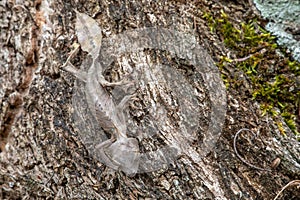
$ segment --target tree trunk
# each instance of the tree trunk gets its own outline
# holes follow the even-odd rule
[[[221,9],[230,14],[239,21],[254,17],[256,12],[254,7],[248,3],[221,2],[149,1],[58,1],[44,0],[17,2],[3,0],[0,4],[1,18],[0,104],[1,102],[0,124],[1,164],[0,169],[1,199],[37,199],[41,198],[58,199],[247,199],[273,199],[283,186],[293,180],[300,179],[300,160],[299,143],[285,124],[286,136],[282,135],[271,117],[262,117],[259,104],[251,100],[244,87],[236,89],[231,88],[225,89],[218,69],[213,63],[218,61],[218,56],[227,55],[229,51],[222,42],[222,37],[211,32],[207,23],[202,17],[206,12],[219,13]],[[133,175],[129,176],[121,170],[113,170],[104,163],[96,146],[114,135],[104,131],[92,114],[93,110],[88,106],[84,96],[86,88],[84,83],[71,73],[66,71],[63,66],[78,40],[75,27],[76,15],[75,10],[93,17],[101,28],[103,35],[99,60],[104,68],[102,73],[109,82],[125,79],[134,80],[132,85],[106,88],[117,105],[126,94],[136,94],[124,110],[128,137],[138,139],[140,155],[139,169]],[[72,56],[71,63],[83,71],[88,70],[91,64],[88,53],[82,50]],[[298,187],[291,187],[283,192],[282,199],[297,199],[300,195]],[[259,132],[259,136],[251,140],[251,132],[246,130],[235,136],[239,129],[247,128]],[[241,74],[244,85],[248,84],[247,79]],[[176,153],[171,153],[169,147],[176,147]],[[229,68],[230,73],[236,73],[234,69]],[[150,37],[158,33],[160,37]],[[137,43],[142,46],[134,48]],[[139,36],[134,39],[136,32]],[[124,38],[131,42],[126,43]]]

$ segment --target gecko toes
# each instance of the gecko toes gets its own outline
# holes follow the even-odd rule
[[[118,166],[119,164],[119,169],[126,173],[127,174],[134,174],[137,172],[139,164],[139,158],[140,156],[138,143],[137,139],[133,138],[123,138],[119,140],[118,140],[110,145],[105,151]]]

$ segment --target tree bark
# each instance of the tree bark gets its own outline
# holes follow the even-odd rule
[[[270,116],[262,117],[258,103],[253,101],[245,91],[249,83],[244,75],[240,76],[244,85],[237,90],[229,87],[226,92],[226,114],[221,131],[209,137],[206,133],[210,131],[211,117],[219,118],[224,110],[214,110],[214,105],[222,104],[220,94],[212,95],[213,86],[205,76],[212,72],[201,71],[169,50],[145,49],[141,52],[117,56],[112,64],[103,72],[109,81],[116,81],[129,76],[127,72],[140,71],[134,90],[138,97],[126,109],[128,136],[138,138],[141,152],[154,151],[173,142],[183,135],[184,140],[179,140],[185,145],[179,157],[158,170],[138,173],[132,177],[128,176],[121,171],[115,171],[100,162],[95,147],[105,137],[111,137],[89,117],[89,112],[83,121],[73,114],[77,111],[82,116],[85,110],[84,105],[73,103],[78,99],[78,79],[62,67],[77,40],[75,28],[76,10],[93,17],[102,29],[104,50],[111,36],[140,28],[151,27],[171,28],[183,32],[189,31],[196,34],[196,41],[203,48],[201,65],[216,68],[212,62],[217,62],[218,56],[227,55],[229,51],[222,42],[222,37],[211,32],[206,22],[202,17],[205,12],[218,13],[221,9],[237,18],[239,22],[256,16],[255,8],[250,4],[221,1],[186,2],[182,1],[83,1],[58,1],[44,0],[17,2],[3,0],[0,4],[1,20],[0,101],[1,105],[0,122],[1,165],[0,170],[1,199],[140,199],[273,199],[283,186],[293,180],[300,179],[300,160],[299,143],[288,127],[284,125],[287,135],[283,136]],[[252,167],[241,161],[236,154],[233,144],[236,131],[246,127],[254,131],[259,131],[259,136],[253,139],[250,132],[244,131],[237,138],[236,148],[240,156],[249,163],[267,170],[260,170]],[[292,187],[283,192],[281,199],[297,199],[300,195],[299,189]],[[86,52],[80,50],[71,61],[78,68],[88,56]],[[123,87],[108,89],[117,103],[125,93]],[[213,139],[212,147],[209,143],[204,145],[207,138]],[[186,129],[180,129],[181,121]],[[236,73],[234,68],[229,73]],[[281,160],[278,166],[275,162]]]

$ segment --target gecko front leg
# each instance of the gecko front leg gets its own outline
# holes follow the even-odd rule
[[[68,57],[65,63],[63,64],[62,69],[71,73],[76,77],[81,80],[81,81],[86,82],[87,78],[87,73],[81,70],[76,68],[70,61],[77,53],[79,49],[79,45],[76,45],[74,50],[72,50],[72,51]]]

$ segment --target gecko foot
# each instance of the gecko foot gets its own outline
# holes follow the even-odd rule
[[[140,156],[138,142],[135,138],[121,138],[114,142],[113,138],[103,142],[95,147],[98,151],[96,152],[100,159],[102,163],[115,170],[120,170],[127,174],[128,175],[132,176],[137,172],[139,164],[139,158]]]
[[[139,147],[137,139],[133,138],[122,138],[117,140],[117,141],[113,143],[105,150],[108,155],[110,156],[113,161],[119,165],[119,169],[126,173],[128,175],[133,175],[137,172],[139,165],[139,159],[140,155],[139,151]]]
[[[113,143],[113,139],[108,139],[110,140],[107,140],[99,144],[95,147],[96,151],[97,152],[95,152],[98,158],[102,163],[111,168],[115,170],[118,170],[119,166],[111,160],[111,158],[105,153],[105,149],[106,149]]]

